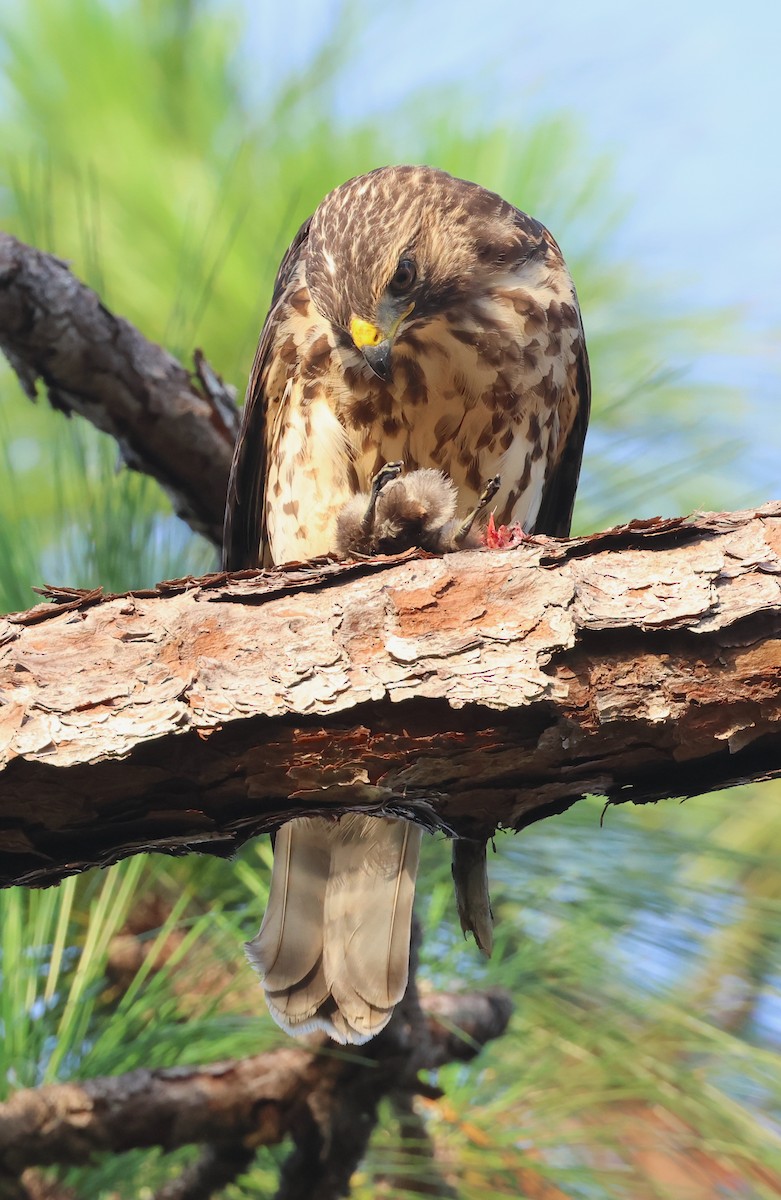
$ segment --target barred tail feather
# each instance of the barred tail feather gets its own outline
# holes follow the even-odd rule
[[[320,818],[298,818],[282,827],[277,836],[269,902],[258,936],[246,945],[248,958],[262,978],[270,1013],[286,1031],[298,1035],[320,1028],[340,1043],[361,1044],[385,1027],[407,987],[412,909],[422,830],[400,819],[348,815],[335,822]]]

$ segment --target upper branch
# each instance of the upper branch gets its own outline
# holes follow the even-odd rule
[[[191,374],[163,349],[145,338],[125,320],[110,313],[93,291],[80,282],[61,260],[25,245],[7,234],[0,234],[0,344],[30,398],[35,398],[37,378],[43,379],[51,405],[68,413],[76,412],[116,439],[126,465],[155,477],[168,494],[178,515],[216,544],[220,543],[231,456],[238,425],[238,411],[227,391],[201,357],[195,356],[200,389]]]
[[[517,550],[375,560],[359,564],[321,563],[162,584],[155,591],[102,599],[98,593],[60,592],[52,603],[0,623],[0,882],[40,883],[144,849],[229,853],[240,842],[296,813],[382,808],[479,840],[501,825],[517,829],[595,792],[615,801],[689,795],[781,773],[781,503],[754,512],[639,523],[580,540],[531,539]]]

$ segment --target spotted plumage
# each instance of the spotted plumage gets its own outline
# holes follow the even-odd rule
[[[453,481],[459,518],[474,508],[487,479],[501,477],[494,503],[497,523],[519,523],[527,532],[568,533],[589,411],[588,360],[575,290],[556,242],[541,224],[489,191],[430,167],[387,167],[350,181],[329,194],[299,231],[282,262],[250,377],[242,425],[234,457],[226,516],[224,563],[230,569],[298,560],[337,549],[339,515],[386,464],[398,460],[407,472],[435,468]],[[345,918],[344,862],[361,865],[347,822],[296,821],[294,833],[280,834],[286,862],[284,886],[276,865],[272,901],[284,905],[289,925],[268,914],[255,951],[273,1013],[294,1032],[317,1025],[343,1040],[363,1040],[385,1024],[404,986],[412,890],[397,883],[417,862],[417,831],[394,822],[362,818],[361,831],[372,847],[366,877],[345,885],[363,915]],[[345,986],[346,955],[337,949],[347,935],[356,944],[355,920],[362,929],[363,958]],[[296,888],[308,890],[310,913],[298,912],[295,938],[289,921]],[[311,871],[326,873],[313,892]],[[306,921],[306,951],[296,964]],[[373,949],[385,938],[385,956]]]

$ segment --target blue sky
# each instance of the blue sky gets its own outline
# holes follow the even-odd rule
[[[746,0],[740,5],[722,0],[657,0],[653,6],[606,0],[549,0],[545,4],[496,0],[403,0],[395,4],[360,8],[353,70],[342,78],[335,100],[338,114],[348,122],[353,114],[379,120],[423,84],[455,85],[478,121],[521,123],[531,115],[564,109],[578,116],[590,149],[609,152],[615,167],[617,190],[631,202],[618,246],[638,266],[637,283],[668,276],[678,293],[698,305],[728,306],[741,312],[748,351],[742,358],[715,358],[695,364],[697,373],[741,383],[755,401],[747,433],[757,445],[751,467],[758,483],[755,498],[781,495],[776,464],[781,445],[778,410],[781,387],[781,135],[778,118],[781,111],[781,1]],[[260,90],[305,61],[333,18],[333,0],[289,0],[283,5],[247,0],[252,43],[257,38],[272,52],[275,73],[264,75]]]

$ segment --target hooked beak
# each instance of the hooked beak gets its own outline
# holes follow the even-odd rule
[[[364,358],[373,373],[380,379],[386,382],[390,379],[391,371],[391,351],[392,345],[390,339],[384,339],[373,345],[367,345],[360,348]]]
[[[402,320],[411,313],[415,304],[410,304],[408,308],[396,318],[390,329],[386,332],[373,323],[354,316],[350,322],[350,334],[356,347],[360,350],[367,364],[375,375],[386,383],[391,377],[391,354],[394,337]]]
[[[390,376],[391,360],[391,339],[387,336],[374,324],[357,317],[353,317],[350,323],[350,333],[355,345],[361,352],[368,365],[374,374],[383,381],[387,381]]]

